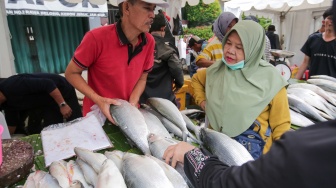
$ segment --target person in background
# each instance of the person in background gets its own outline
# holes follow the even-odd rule
[[[238,22],[238,18],[233,14],[230,12],[223,12],[215,21],[213,25],[213,31],[216,36],[203,50],[197,57],[196,60],[196,65],[199,67],[208,67],[212,65],[215,62],[222,59],[223,54],[222,49],[222,40],[227,32]]]
[[[52,124],[63,123],[64,119],[70,121],[83,116],[82,113],[75,90],[72,85],[70,85],[64,77],[56,74],[42,73],[37,73],[35,74],[20,74],[9,77],[0,82],[0,104],[5,113],[5,117],[9,130],[11,134],[26,134],[26,130],[29,134],[39,134],[42,128]],[[27,130],[25,128],[25,121],[29,115]]]
[[[271,48],[271,44],[269,38],[268,40],[267,34],[265,38],[266,44],[264,52],[264,58],[262,58],[268,62],[270,62],[270,61],[272,57],[271,53],[270,52]],[[247,16],[243,19],[246,20],[251,20],[256,22],[259,23],[259,19],[256,17],[252,15],[248,15],[250,16]]]
[[[271,45],[271,49],[277,49],[281,50],[282,49],[280,44],[279,35],[274,33],[276,30],[274,25],[269,25],[268,30],[266,33],[266,34],[270,41]]]
[[[325,27],[325,33],[320,33],[314,34],[309,36],[307,40],[301,49],[304,54],[304,58],[301,64],[295,77],[297,79],[301,79],[308,66],[309,66],[309,77],[315,75],[327,75],[336,78],[336,45],[334,25],[332,20],[333,18],[333,12],[331,7],[324,12],[325,20],[324,19]]]
[[[332,21],[334,23],[336,23],[336,0],[333,1],[332,10],[333,14]],[[336,24],[333,24],[334,30],[335,33],[336,31]]]
[[[153,23],[151,26],[150,32],[153,36],[155,40],[155,44],[154,65],[151,71],[148,75],[147,80],[146,87],[143,93],[140,98],[140,103],[146,103],[147,99],[151,97],[156,97],[163,98],[167,99],[176,104],[175,97],[173,89],[173,82],[175,86],[175,91],[182,87],[184,83],[184,76],[182,68],[182,63],[178,56],[178,52],[173,48],[173,44],[168,44],[164,38],[165,34],[165,30],[166,24],[165,19],[163,14],[156,14]]]
[[[189,69],[190,77],[192,77],[196,72],[198,68],[198,67],[195,62],[196,58],[206,46],[208,44],[206,40],[204,39],[200,39],[197,35],[196,37],[195,35],[191,37],[188,42],[188,47],[192,49],[190,52],[191,52],[190,59],[190,65]]]
[[[215,130],[223,133],[243,144],[255,159],[263,153],[267,153],[271,147],[273,141],[279,139],[282,134],[290,129],[290,115],[287,94],[285,87],[288,83],[282,78],[277,69],[262,59],[264,53],[265,43],[265,34],[264,30],[258,23],[248,20],[244,20],[238,22],[226,35],[223,40],[223,59],[217,62],[207,69],[199,69],[197,73],[192,77],[193,96],[196,103],[205,111],[211,126]],[[254,135],[252,141],[245,138],[246,135]]]
[[[240,166],[230,166],[224,163],[205,149],[200,149],[185,142],[181,142],[166,149],[163,156],[167,164],[171,164],[174,168],[177,162],[184,163],[184,170],[186,175],[195,188],[234,188],[251,187],[266,188],[270,187],[275,188],[334,188],[336,184],[336,159],[336,136],[336,121],[321,122],[306,128],[301,128],[300,130],[287,132],[278,140],[273,145],[269,152],[258,159],[254,161],[250,161]]]
[[[83,103],[83,114],[85,115],[90,111],[91,106],[96,104],[109,121],[114,122],[110,113],[110,104],[119,105],[117,98],[129,101],[132,105],[137,106],[141,95],[145,88],[148,72],[152,69],[154,60],[154,50],[155,42],[152,35],[148,33],[153,22],[156,5],[168,8],[169,4],[162,0],[118,0],[119,11],[121,18],[117,23],[91,30],[86,33],[80,44],[77,48],[65,72],[66,79],[79,91],[85,95]],[[83,70],[88,70],[88,84],[81,76]]]
[[[325,21],[324,21],[328,15],[327,14],[325,11],[323,15],[322,16],[322,19],[323,17],[321,28],[319,29],[315,32],[313,34],[321,33],[325,32]]]

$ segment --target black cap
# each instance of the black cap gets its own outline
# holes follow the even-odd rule
[[[326,10],[323,14],[323,19],[326,19],[328,16],[332,16],[333,14],[332,8],[330,8]]]
[[[155,31],[161,31],[161,27],[167,26],[166,25],[165,18],[163,14],[160,13],[156,15],[155,16],[153,20],[153,22],[150,29],[150,32]]]
[[[259,23],[259,19],[255,16],[251,15],[247,16],[243,19],[246,20],[251,20],[256,22]]]
[[[202,39],[198,38],[200,37],[193,35],[195,36],[193,36],[189,39],[188,46],[189,47],[191,47],[195,45],[195,43],[199,43],[197,44],[204,43],[202,42],[206,40]]]
[[[269,25],[268,27],[268,31],[276,31],[275,28],[275,26],[273,25]]]

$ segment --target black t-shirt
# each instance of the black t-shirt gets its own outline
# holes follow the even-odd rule
[[[336,40],[334,40],[327,42],[322,38],[322,33],[317,33],[309,36],[306,42],[301,49],[302,52],[306,55],[310,57],[309,70],[309,74],[310,76],[315,75],[326,75],[331,76],[336,78]]]

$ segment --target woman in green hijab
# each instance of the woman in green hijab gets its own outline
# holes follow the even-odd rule
[[[266,153],[270,148],[273,140],[279,139],[282,134],[290,129],[290,117],[287,93],[285,87],[287,83],[273,66],[262,59],[264,53],[265,43],[265,35],[264,30],[259,24],[249,20],[238,22],[226,35],[223,40],[223,59],[218,61],[207,69],[200,70],[192,77],[192,84],[194,91],[194,97],[197,104],[205,110],[212,128],[234,138],[245,146],[254,158],[258,158],[262,153]],[[252,136],[257,139],[244,139]]]

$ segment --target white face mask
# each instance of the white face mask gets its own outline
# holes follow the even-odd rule
[[[227,66],[232,70],[236,70],[241,69],[243,68],[245,63],[244,60],[238,62],[234,64],[229,64],[225,61],[224,56],[222,59],[223,63]]]

